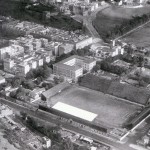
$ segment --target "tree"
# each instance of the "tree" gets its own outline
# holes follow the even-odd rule
[[[33,90],[35,86],[35,83],[31,80],[26,81],[28,80],[26,80],[23,84],[24,88],[30,89]]]
[[[54,83],[57,84],[59,83],[59,78],[55,77],[52,79],[54,79]]]
[[[27,116],[27,114],[21,111],[20,114],[23,120],[25,120]]]
[[[48,78],[52,72],[52,69],[47,66],[45,68],[44,66],[43,75],[41,75],[45,78]]]
[[[17,87],[21,84],[21,80],[18,78],[14,78],[14,80],[12,80],[12,84],[11,82],[12,87]]]
[[[95,72],[96,72],[101,69],[100,65],[98,64],[97,64],[93,67],[92,71]]]
[[[74,150],[74,148],[73,144],[69,138],[65,139],[64,138],[62,145],[62,150]]]
[[[64,82],[64,77],[62,76],[59,77],[59,82],[62,83],[60,82]]]
[[[37,129],[37,125],[36,121],[32,118],[28,116],[27,118],[27,122],[32,128]]]
[[[10,97],[15,98],[16,98],[16,91],[12,91],[11,93],[10,91]]]
[[[33,79],[34,77],[34,75],[33,70],[31,70],[26,74],[26,78],[29,79]]]
[[[43,77],[37,77],[36,82],[36,84],[40,84],[43,80]]]

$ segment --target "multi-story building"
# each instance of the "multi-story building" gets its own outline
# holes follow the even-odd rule
[[[45,63],[49,63],[51,59],[50,60],[50,56],[43,56],[43,60]]]
[[[85,39],[82,39],[79,41],[75,43],[76,50],[77,49],[81,49],[92,44],[93,40],[93,38],[91,37],[89,37]]]
[[[39,66],[43,66],[43,58],[39,57],[35,59],[37,62],[38,67]]]
[[[22,46],[16,45],[12,45],[10,46],[5,47],[1,48],[0,49],[0,60],[3,60],[8,57],[16,56],[20,54],[23,54],[24,52],[24,48]]]
[[[29,62],[29,65],[31,69],[36,69],[37,67],[37,62],[34,60],[33,60]]]
[[[14,60],[7,58],[8,59],[4,59],[3,63],[4,69],[4,71],[9,72],[11,72],[11,70],[14,66],[15,65]]]
[[[61,44],[58,49],[58,53],[60,53],[57,55],[61,56],[62,54],[66,54],[70,52],[74,49],[74,45],[73,44],[65,43],[66,44]]]
[[[30,67],[28,63],[24,62],[23,62],[19,64],[18,63],[18,67],[17,65],[19,73],[23,75],[25,75],[30,71]]]
[[[96,65],[96,61],[93,59],[91,59],[75,55],[72,56],[66,59],[54,64],[53,66],[53,70],[54,74],[59,75],[61,75],[72,79],[75,80],[79,77],[83,75],[83,70],[85,70],[89,71]]]

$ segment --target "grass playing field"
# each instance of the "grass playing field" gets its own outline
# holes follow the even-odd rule
[[[139,16],[137,15],[142,16],[140,15],[150,13],[150,7],[131,8],[127,8],[121,7],[114,6],[107,8],[102,11],[101,11],[98,13],[96,18],[93,23],[94,25],[94,26],[99,33],[102,37],[113,28],[117,25],[121,25],[123,21],[128,20],[132,18],[132,16]]]
[[[122,39],[124,41],[128,43],[132,43],[136,45],[136,46],[150,48],[150,35],[149,37],[150,33],[150,23],[146,25],[142,28],[134,32],[133,32]]]
[[[116,127],[121,126],[132,116],[140,109],[140,106],[128,103],[104,94],[100,92],[95,91],[88,89],[75,86],[73,86],[68,89],[51,98],[51,102],[49,101],[52,105],[54,105],[58,102],[62,102],[69,105],[97,114],[98,114],[98,117],[94,120],[95,122],[107,127]]]

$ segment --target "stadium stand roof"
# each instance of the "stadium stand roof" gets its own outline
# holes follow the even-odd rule
[[[52,108],[56,109],[57,110],[61,111],[76,117],[89,121],[93,121],[97,116],[98,115],[91,112],[86,111],[82,109],[80,109],[76,107],[60,102],[57,102]]]
[[[42,94],[46,99],[47,100],[61,91],[69,87],[70,85],[70,83],[68,82],[63,82],[59,84],[44,92]]]

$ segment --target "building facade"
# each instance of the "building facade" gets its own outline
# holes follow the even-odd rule
[[[83,75],[83,71],[85,70],[89,72],[89,70],[90,72],[95,65],[96,65],[96,61],[93,59],[91,59],[75,55],[74,55],[70,57],[57,63],[53,65],[53,73],[57,75],[61,75],[72,79],[75,80],[79,79],[77,78]]]

